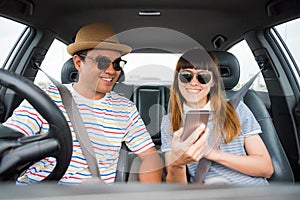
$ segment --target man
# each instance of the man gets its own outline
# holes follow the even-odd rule
[[[135,106],[132,102],[112,91],[112,89],[118,78],[121,72],[121,67],[127,62],[120,58],[131,51],[130,47],[120,43],[113,29],[110,25],[103,23],[95,23],[82,27],[78,32],[74,42],[67,47],[68,54],[72,55],[74,64],[79,74],[78,82],[66,85],[72,94],[83,120],[94,149],[98,163],[101,179],[107,183],[112,183],[115,181],[117,165],[122,141],[125,141],[130,150],[138,154],[141,161],[139,179],[142,182],[147,182],[156,183],[161,181],[162,173],[162,164],[159,156],[140,116]],[[73,152],[71,161],[67,171],[60,181],[63,184],[77,184],[92,177],[81,148],[62,102],[58,89],[54,86],[50,86],[43,89],[55,102],[64,114],[70,126],[73,140]],[[38,132],[42,133],[48,130],[48,124],[26,100],[15,110],[12,116],[4,124],[4,125],[22,132],[27,135],[33,135]],[[40,181],[49,174],[55,165],[55,159],[47,158],[38,162],[28,169],[24,175],[18,178],[17,183],[22,184],[26,184]]]

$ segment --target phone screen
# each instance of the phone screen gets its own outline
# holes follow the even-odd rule
[[[195,129],[199,127],[201,123],[207,125],[208,120],[210,113],[210,111],[208,110],[190,110],[186,115],[185,121],[184,124],[184,128],[183,132],[181,136],[181,141],[185,141]]]

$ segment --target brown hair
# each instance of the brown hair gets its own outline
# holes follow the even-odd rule
[[[208,98],[210,99],[211,104],[211,108],[214,113],[213,117],[214,125],[214,132],[216,139],[219,132],[220,132],[226,144],[235,138],[240,135],[241,127],[237,114],[234,107],[228,102],[226,100],[224,96],[224,92],[220,78],[220,74],[216,59],[214,55],[210,53],[203,49],[198,48],[196,49],[192,49],[186,52],[179,58],[174,75],[174,79],[173,83],[171,87],[170,100],[170,115],[171,119],[170,127],[172,131],[177,131],[183,124],[183,105],[184,99],[179,90],[178,83],[178,72],[182,69],[190,68],[206,70],[211,71],[213,75],[214,84],[210,91]]]

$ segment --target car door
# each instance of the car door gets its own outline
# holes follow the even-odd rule
[[[260,30],[252,30],[244,34],[245,40],[249,46],[253,54],[258,66],[263,70],[261,70],[267,90],[259,92],[265,101],[277,132],[280,140],[286,153],[295,176],[295,181],[300,180],[299,149],[299,126],[300,122],[299,113],[300,88],[299,63],[300,52],[299,45],[300,38],[299,33],[300,22],[299,19],[266,29]]]

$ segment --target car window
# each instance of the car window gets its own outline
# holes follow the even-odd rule
[[[56,80],[61,82],[61,70],[64,63],[66,61],[71,57],[67,52],[66,49],[66,45],[60,41],[56,39],[55,39],[47,53],[45,58],[41,65],[41,67],[47,74],[56,79]],[[38,85],[41,86],[47,85],[51,84],[51,81],[47,78],[43,72],[39,71],[38,72],[34,82]]]
[[[24,25],[19,23],[12,20],[7,19],[3,17],[0,17],[1,28],[0,31],[0,46],[1,44],[0,53],[0,68],[8,68],[5,66],[10,66],[6,63],[10,62],[7,59],[9,55],[14,53],[15,52],[11,50],[17,49],[13,47],[18,44],[17,43],[24,30],[27,27]],[[13,58],[13,55],[9,57]]]
[[[238,89],[240,88],[260,70],[258,65],[256,61],[255,60],[254,56],[251,51],[245,40],[242,40],[242,41],[233,46],[229,51],[230,52],[236,56],[239,62],[240,66],[240,79],[237,85],[234,89]],[[261,73],[259,75],[254,82],[251,87],[253,89],[257,91],[267,91],[266,85],[263,77]]]
[[[300,68],[299,70],[300,62],[300,37],[299,33],[300,27],[300,19],[296,19],[274,27],[280,38],[276,37],[279,44],[286,45],[287,49],[282,46],[282,49],[288,59],[293,70],[299,85],[300,85]],[[241,75],[240,80],[238,84],[235,88],[236,89],[240,88],[243,84],[247,82],[257,71],[258,73],[259,68],[251,51],[246,42],[243,40],[237,44],[232,47],[229,51],[235,55],[239,61],[241,68]],[[267,89],[262,75],[260,74],[255,81],[252,86],[252,88],[258,91],[267,91]],[[292,57],[288,56],[289,52]],[[275,35],[274,30],[273,33]]]
[[[299,86],[300,86],[300,67],[299,69],[300,63],[300,37],[299,33],[300,27],[300,19],[295,19],[295,20],[284,23],[280,25],[274,27],[274,30],[279,34],[279,38],[275,37],[277,40],[278,44],[283,44],[281,45],[283,52],[288,59],[290,65],[293,71]],[[288,48],[283,48],[285,47],[282,45],[284,45]],[[291,56],[288,55],[290,54]]]

